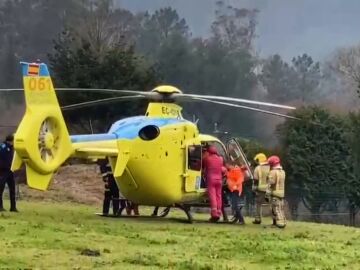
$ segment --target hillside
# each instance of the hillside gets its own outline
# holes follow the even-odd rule
[[[104,218],[94,215],[95,207],[76,204],[20,201],[19,205],[20,213],[15,214],[7,212],[0,214],[0,269],[202,269],[355,269],[360,269],[360,230],[341,226],[291,222],[285,230],[252,225],[248,219],[246,226],[234,225],[208,224],[205,220],[208,215],[196,214],[197,223],[191,224],[183,224],[173,217],[183,217],[182,213],[173,210],[168,219],[122,218]]]
[[[21,199],[63,202],[73,202],[93,205],[102,203],[104,189],[104,185],[97,166],[95,165],[69,165],[60,168],[51,183],[48,190],[44,192],[31,189],[24,185],[20,185],[20,193]]]

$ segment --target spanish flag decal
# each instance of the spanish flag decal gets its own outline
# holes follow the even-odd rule
[[[39,71],[40,69],[39,65],[33,64],[29,64],[28,69],[28,75],[31,76],[37,76],[39,75]]]

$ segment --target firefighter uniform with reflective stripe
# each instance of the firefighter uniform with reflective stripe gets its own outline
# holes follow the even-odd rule
[[[282,228],[286,227],[286,220],[284,212],[284,207],[285,185],[285,179],[286,175],[281,165],[275,165],[270,171],[268,178],[268,183],[266,192],[266,196],[270,198],[271,208],[272,208],[273,218],[276,222],[276,226]]]
[[[107,159],[106,161],[102,161],[100,164],[100,170],[105,187],[103,206],[103,212],[104,216],[109,214],[110,203],[112,200],[113,210],[113,214],[117,216],[119,209],[119,190],[112,172],[112,169]]]
[[[266,203],[265,198],[265,194],[267,187],[267,180],[270,170],[270,166],[265,162],[257,166],[256,167],[254,171],[254,181],[253,190],[255,193],[255,219],[254,223],[259,224],[261,223],[262,213],[262,205]]]

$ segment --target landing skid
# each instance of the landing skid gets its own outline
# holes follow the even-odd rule
[[[191,212],[191,207],[187,205],[177,204],[175,204],[175,207],[179,208],[179,209],[184,211],[187,217],[187,219],[188,223],[192,224],[193,222],[193,218]]]
[[[156,218],[162,218],[167,217],[172,207],[177,208],[185,212],[187,218],[186,222],[190,224],[192,224],[194,221],[193,217],[191,213],[191,207],[206,207],[210,206],[206,203],[194,203],[190,204],[176,204],[170,207],[166,207],[158,214],[153,214],[149,216],[141,216],[116,215],[108,214],[110,215],[105,215],[101,213],[96,213],[96,215],[104,217],[113,218],[149,218],[147,219]],[[224,218],[224,220],[216,222],[217,223],[229,224],[233,224],[237,223],[237,219],[233,217],[229,219],[228,218],[226,214]]]
[[[161,217],[161,218],[165,217],[169,214],[171,207],[166,207],[159,215],[143,216],[139,215],[139,216],[117,215],[110,214],[106,215],[102,213],[94,213],[98,216],[110,218],[155,218]],[[173,207],[177,208],[185,212],[185,213],[187,217],[187,223],[193,223],[193,217],[191,213],[191,207],[186,205],[179,204],[175,204]]]

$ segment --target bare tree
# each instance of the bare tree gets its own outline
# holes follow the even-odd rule
[[[215,4],[217,5],[217,9],[215,13],[217,19],[212,23],[211,29],[215,39],[221,41],[223,45],[227,46],[231,49],[244,49],[249,51],[253,51],[253,42],[256,36],[257,15],[259,11],[255,9],[237,8],[226,4],[222,1],[219,1]]]
[[[343,76],[346,80],[351,82],[357,88],[357,92],[360,98],[360,89],[359,91],[360,85],[360,45],[356,45],[351,47],[339,49],[335,55],[335,58],[332,67]]]
[[[120,45],[126,47],[130,46],[134,44],[140,23],[140,19],[135,16],[130,12],[126,10],[118,9],[113,9],[113,1],[109,0],[98,0],[94,1],[89,1],[85,7],[88,12],[78,19],[77,25],[73,26],[75,32],[80,43],[86,42],[89,44],[93,52],[96,56],[103,57],[109,49],[116,47]]]

